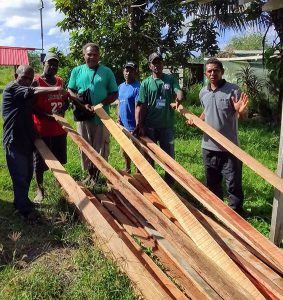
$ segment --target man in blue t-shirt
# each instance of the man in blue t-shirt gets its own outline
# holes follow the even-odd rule
[[[140,83],[135,79],[136,75],[137,65],[133,62],[129,61],[124,65],[123,74],[126,81],[119,85],[118,90],[118,122],[125,127],[128,131],[133,132],[136,126],[135,117],[135,109],[136,103],[138,99],[139,93]],[[130,174],[131,166],[131,161],[125,152],[123,152],[125,160],[125,170]]]

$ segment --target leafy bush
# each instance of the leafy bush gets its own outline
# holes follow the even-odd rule
[[[273,113],[271,107],[270,100],[269,96],[264,89],[267,85],[267,82],[258,78],[255,74],[250,65],[242,67],[240,71],[236,73],[237,81],[240,85],[242,89],[242,91],[247,93],[249,97],[249,111],[251,115],[258,112],[262,116],[271,121]]]
[[[188,105],[195,105],[199,106],[200,104],[199,97],[199,93],[202,87],[202,84],[198,83],[192,85],[187,89],[185,97],[185,104]]]

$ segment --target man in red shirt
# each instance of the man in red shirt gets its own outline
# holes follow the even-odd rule
[[[64,165],[67,161],[67,150],[66,133],[62,128],[51,116],[53,113],[64,114],[64,112],[68,106],[68,93],[63,90],[61,91],[57,91],[42,95],[37,96],[34,103],[33,112],[33,119],[37,133],[44,141],[59,161]],[[63,87],[63,82],[61,78],[56,75],[58,70],[59,62],[58,56],[52,53],[48,53],[43,61],[44,67],[43,74],[35,76],[33,86],[46,87]],[[43,172],[49,169],[37,151],[34,154],[34,164],[35,176],[38,188],[36,197],[35,197],[34,202],[40,202],[43,198],[44,194],[43,181]]]

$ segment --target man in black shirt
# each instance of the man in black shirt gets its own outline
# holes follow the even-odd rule
[[[32,104],[34,96],[34,89],[30,87],[34,77],[34,70],[29,65],[22,65],[18,67],[15,76],[15,80],[9,83],[4,90],[3,95],[2,112],[4,121],[3,128],[3,142],[6,153],[6,160],[10,175],[12,179],[14,192],[14,207],[26,218],[30,218],[33,214],[34,210],[34,206],[28,197],[29,188],[33,173],[33,155],[35,132],[32,117]]]

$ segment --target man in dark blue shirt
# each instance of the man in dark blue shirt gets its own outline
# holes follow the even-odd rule
[[[123,72],[125,82],[119,85],[118,90],[118,122],[125,127],[128,131],[132,133],[136,127],[135,114],[135,109],[139,94],[140,83],[134,78],[136,77],[137,65],[133,62],[129,61],[124,65]],[[127,154],[123,150],[123,154],[125,159],[125,171],[129,173],[131,172],[131,161]]]
[[[30,86],[34,77],[34,70],[29,65],[22,65],[18,67],[15,76],[15,80],[9,83],[4,90],[3,95],[2,111],[4,120],[3,129],[3,142],[6,153],[6,161],[13,184],[14,196],[14,206],[25,218],[30,219],[34,211],[34,206],[28,197],[29,188],[33,173],[33,155],[35,132],[32,117],[32,106],[34,91]]]

